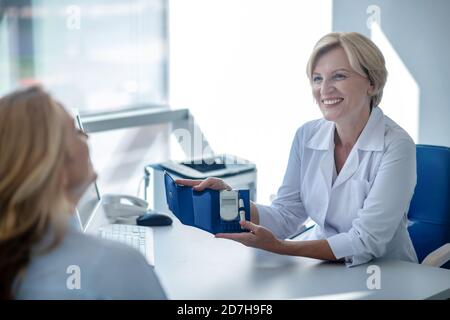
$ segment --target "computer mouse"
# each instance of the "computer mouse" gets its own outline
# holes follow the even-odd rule
[[[172,219],[168,216],[164,214],[152,211],[150,211],[140,216],[136,219],[136,224],[142,226],[167,226],[172,224]]]

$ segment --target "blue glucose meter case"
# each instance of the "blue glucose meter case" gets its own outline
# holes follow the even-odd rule
[[[247,232],[247,230],[241,228],[239,223],[241,216],[236,211],[236,217],[231,220],[225,220],[221,218],[220,209],[220,191],[208,189],[201,191],[195,191],[192,187],[184,186],[176,184],[172,177],[167,172],[164,174],[166,197],[167,203],[170,210],[183,224],[195,227],[214,234],[219,233],[232,233]],[[245,211],[245,220],[250,221],[250,199],[249,190],[234,190],[237,192],[240,204],[239,206],[239,212]]]

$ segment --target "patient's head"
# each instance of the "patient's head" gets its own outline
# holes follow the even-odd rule
[[[72,212],[77,202],[90,183],[94,181],[96,176],[92,168],[89,158],[86,136],[75,128],[73,119],[64,108],[39,87],[33,87],[14,92],[0,99],[0,266],[1,298],[12,297],[11,289],[13,281],[28,263],[32,246],[41,239],[50,227],[55,230],[54,246],[62,236],[65,223]]]

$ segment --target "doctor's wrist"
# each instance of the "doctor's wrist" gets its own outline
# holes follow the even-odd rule
[[[278,248],[277,252],[278,254],[287,255],[292,255],[292,250],[289,245],[289,241],[283,240],[279,240]]]
[[[307,249],[307,245],[308,244],[303,241],[302,241],[280,240],[279,249],[279,254],[294,256],[308,256]]]

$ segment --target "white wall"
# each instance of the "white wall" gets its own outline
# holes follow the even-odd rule
[[[371,6],[377,6],[380,14],[380,26],[384,37],[400,60],[409,74],[403,82],[400,73],[395,74],[396,68],[387,70],[400,81],[388,77],[387,88],[398,103],[394,105],[391,113],[396,121],[403,122],[405,118],[414,119],[414,113],[418,114],[417,123],[409,122],[410,129],[414,126],[418,127],[418,143],[425,144],[440,145],[450,147],[450,106],[447,95],[450,90],[450,83],[448,79],[450,72],[450,65],[448,57],[450,50],[450,43],[448,33],[450,26],[448,15],[450,11],[450,0],[437,0],[431,1],[421,0],[333,0],[333,30],[342,31],[357,31],[370,36],[370,31],[367,27],[368,14],[366,9]],[[411,108],[411,95],[419,95],[418,111],[414,104]],[[388,98],[383,102],[390,103]],[[414,83],[410,83],[412,76]]]
[[[188,107],[191,111],[215,152],[226,152],[246,158],[256,163],[258,168],[258,203],[269,203],[270,196],[276,193],[284,175],[290,148],[296,129],[306,121],[321,117],[320,111],[314,103],[305,71],[307,60],[316,41],[331,30],[332,14],[331,0],[311,1],[283,0],[171,0],[169,5],[170,67],[170,104],[175,107]]]

